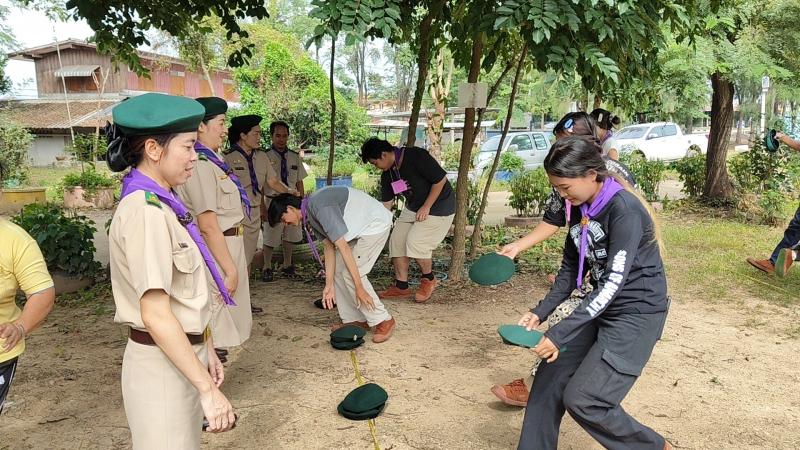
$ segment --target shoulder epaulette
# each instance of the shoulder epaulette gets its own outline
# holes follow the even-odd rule
[[[146,191],[145,193],[145,197],[146,203],[160,208],[162,207],[161,201],[159,199],[157,195],[152,192]]]
[[[198,160],[208,161],[208,158],[206,154],[198,152]]]

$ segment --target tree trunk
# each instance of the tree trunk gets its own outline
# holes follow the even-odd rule
[[[198,54],[201,69],[208,82],[210,90],[211,96],[216,96],[215,89],[206,63],[203,57],[202,50]]]
[[[468,196],[468,185],[470,181],[468,175],[474,138],[473,130],[475,126],[475,108],[465,108],[464,128],[456,190],[457,205],[455,219],[453,243],[449,275],[449,279],[456,281],[461,280],[465,256],[465,248]],[[472,46],[472,54],[470,68],[468,76],[468,82],[473,83],[477,82],[480,74],[482,53],[483,53],[484,37],[482,32],[474,36]]]
[[[432,32],[433,21],[437,19],[440,15],[444,6],[445,0],[437,0],[429,7],[428,12],[420,24],[419,33],[419,47],[417,59],[418,65],[418,75],[409,122],[406,146],[410,147],[415,145],[416,131],[422,99],[424,93],[430,61],[430,53],[433,39]]]
[[[429,141],[428,152],[436,159],[441,161],[442,141],[443,126],[445,121],[447,103],[446,102],[449,95],[452,80],[453,68],[453,62],[451,57],[445,73],[445,55],[446,49],[442,47],[437,57],[435,74],[431,78],[429,82],[429,94],[433,103],[434,113],[427,113],[428,123],[427,133]]]
[[[481,238],[481,226],[483,217],[488,201],[488,197],[493,179],[496,171],[499,164],[501,151],[510,128],[518,85],[527,55],[527,44],[525,44],[521,51],[515,75],[513,80],[506,117],[502,133],[488,177],[486,185],[484,188],[480,205],[473,230],[470,247],[470,259],[475,258],[477,251],[480,246]]]
[[[602,97],[599,93],[595,93],[594,99],[593,102],[593,109],[597,109],[601,107],[602,103]]]
[[[331,127],[329,145],[329,152],[326,183],[328,186],[332,185],[332,176],[335,151],[335,131],[336,109],[334,78],[335,59],[336,39],[334,36],[331,43],[331,54],[329,80],[330,99],[331,107]]]
[[[691,117],[690,116],[687,120],[685,127],[685,130],[686,134],[692,134],[693,130],[693,120],[695,120]]]
[[[733,196],[733,188],[728,175],[726,164],[727,152],[730,134],[730,126],[733,114],[733,84],[724,78],[722,74],[717,71],[711,77],[713,93],[712,94],[711,127],[706,160],[706,180],[703,195],[706,199],[716,203],[720,202],[727,203],[731,201]]]
[[[794,100],[792,100],[791,102],[790,100],[791,121],[791,127],[790,131],[793,135],[795,131],[796,116],[797,114],[795,106],[796,104]]]

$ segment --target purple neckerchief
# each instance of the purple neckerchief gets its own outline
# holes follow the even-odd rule
[[[601,144],[603,144],[607,141],[613,136],[613,132],[611,130],[607,130],[605,136],[602,141]]]
[[[281,166],[280,173],[281,181],[288,186],[289,185],[288,180],[288,163],[286,154],[288,151],[288,149],[284,149],[284,151],[279,151],[274,145],[270,147],[274,151],[280,156],[281,160]]]
[[[599,192],[591,205],[584,203],[580,205],[580,209],[582,216],[580,224],[581,228],[579,255],[579,262],[577,282],[577,288],[580,289],[583,281],[583,266],[588,244],[587,237],[588,226],[590,219],[597,216],[611,200],[616,193],[624,189],[613,177],[609,176],[605,180]]]
[[[124,178],[122,182],[121,199],[136,191],[141,190],[155,194],[161,202],[169,206],[176,215],[179,221],[186,229],[198,248],[226,304],[232,306],[237,306],[224,284],[223,279],[217,268],[213,258],[197,226],[193,221],[192,215],[172,190],[168,191],[146,175],[134,168]]]
[[[233,149],[241,154],[246,159],[248,166],[249,173],[251,180],[251,186],[254,194],[257,195],[261,193],[258,182],[257,176],[254,169],[253,154],[256,150],[252,150],[249,155],[237,144],[233,144]]]
[[[397,176],[398,180],[401,179],[400,172],[399,173],[400,167],[400,166],[404,153],[405,147],[401,148],[397,147],[394,148],[395,160],[393,167],[394,165],[394,170]]]
[[[223,160],[219,158],[215,152],[201,144],[198,140],[195,143],[195,149],[197,153],[205,155],[207,159],[213,163],[229,177],[234,183],[239,191],[242,205],[244,205],[248,218],[250,218],[251,208],[249,199],[238,178],[227,164]]]
[[[305,232],[307,241],[313,255],[323,269],[324,269],[324,265],[321,259],[313,239],[307,217],[308,196],[301,201],[302,226]]]

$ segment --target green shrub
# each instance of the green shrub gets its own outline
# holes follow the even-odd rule
[[[98,137],[96,152],[95,149],[95,134],[83,134],[79,133],[74,136],[73,143],[64,148],[68,154],[74,155],[80,161],[93,164],[97,160],[104,160],[107,150],[107,141],[104,134],[101,133]]]
[[[0,127],[0,162],[4,169],[4,183],[8,186],[17,185],[26,182],[29,178],[29,165],[27,162],[27,154],[29,145],[33,141],[33,137],[26,129],[13,124],[5,124]]]
[[[61,183],[64,190],[68,190],[74,187],[79,186],[83,188],[85,193],[89,196],[94,195],[98,189],[111,188],[116,187],[116,180],[90,166],[82,172],[71,173],[64,176]]]
[[[544,205],[551,192],[551,187],[546,172],[542,167],[531,171],[526,171],[516,174],[511,180],[509,184],[511,194],[508,205],[515,209],[517,215],[523,217],[535,217],[540,215],[543,211]]]
[[[513,152],[508,151],[501,154],[500,161],[498,166],[498,170],[508,171],[513,172],[520,172],[524,170],[524,160]]]
[[[791,170],[797,164],[792,156],[794,152],[790,151],[783,144],[777,151],[773,153],[766,150],[761,140],[757,140],[749,151],[734,156],[728,162],[728,168],[734,183],[743,191],[759,193],[772,189],[778,190],[785,193],[791,190],[797,180],[797,174]]]
[[[455,142],[444,145],[441,152],[443,161],[442,162],[443,168],[448,171],[457,171],[459,167],[461,146],[461,141]]]
[[[685,157],[672,163],[672,167],[678,172],[680,181],[683,183],[682,191],[690,198],[698,199],[702,195],[706,179],[706,171],[705,167],[706,157],[703,155],[694,155],[696,156]]]
[[[659,200],[658,193],[659,187],[664,178],[667,167],[662,161],[658,160],[649,161],[644,158],[638,157],[632,157],[627,165],[635,177],[638,188],[642,190],[645,198],[649,201],[655,201]]]
[[[100,268],[100,264],[94,260],[95,248],[93,238],[95,230],[94,222],[81,215],[73,213],[66,213],[61,207],[50,204],[31,204],[25,206],[20,213],[11,219],[15,223],[27,231],[37,242],[44,256],[48,269],[52,271],[59,270],[71,275],[84,276],[94,276]]]
[[[784,195],[779,189],[767,189],[760,194],[758,204],[761,210],[760,218],[762,223],[772,226],[778,226],[782,224],[785,219],[783,211]]]
[[[481,180],[480,182],[474,183],[468,183],[467,215],[467,221],[469,225],[475,225],[482,198],[483,190],[485,186],[485,181]]]

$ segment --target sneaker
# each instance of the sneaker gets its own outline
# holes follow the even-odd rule
[[[506,385],[494,385],[490,391],[504,403],[510,405],[524,407],[526,406],[529,396],[529,392],[525,384],[523,379],[517,379]]]
[[[378,324],[374,327],[373,334],[373,343],[381,343],[387,341],[391,336],[396,326],[396,322],[394,318],[390,318]]]
[[[273,282],[274,280],[274,274],[272,269],[265,269],[262,273],[261,281],[264,282]]]
[[[292,277],[296,275],[295,265],[290,265],[290,266],[282,268],[281,272],[283,276]]]
[[[775,270],[774,266],[770,260],[768,259],[761,260],[757,260],[753,258],[747,258],[746,260],[749,264],[758,269],[768,274],[774,274]]]
[[[413,291],[409,288],[405,289],[400,289],[394,284],[387,289],[377,294],[381,299],[392,298],[400,298],[409,297],[413,295]]]
[[[792,249],[787,248],[780,251],[774,267],[776,273],[778,277],[784,277],[786,276],[794,261],[794,255]]]
[[[420,282],[420,286],[415,295],[415,301],[418,303],[423,303],[427,301],[431,297],[434,290],[437,285],[437,280],[430,280],[426,278],[421,278]]]
[[[364,329],[368,331],[370,328],[367,322],[356,321],[354,322],[339,323],[331,326],[331,331],[335,331],[349,325],[356,326],[357,326]]]
[[[251,304],[251,313],[254,314],[258,315],[263,313],[263,308],[256,306]]]

